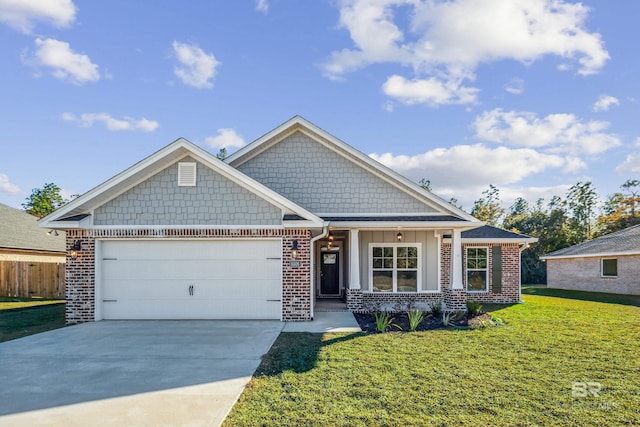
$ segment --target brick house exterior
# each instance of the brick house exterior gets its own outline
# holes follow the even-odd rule
[[[422,306],[441,299],[449,309],[463,309],[468,297],[484,302],[518,302],[520,298],[520,250],[534,239],[488,226],[385,167],[300,117],[295,117],[223,161],[181,138],[78,198],[42,220],[40,226],[67,231],[67,322],[72,323],[108,319],[147,318],[275,318],[285,321],[312,321],[315,303],[318,298],[342,299],[349,310],[360,311],[375,305],[390,307],[408,302]]]
[[[541,257],[547,263],[547,287],[552,288],[624,294],[640,295],[640,230],[640,226],[635,226],[609,234],[593,240],[554,252]]]

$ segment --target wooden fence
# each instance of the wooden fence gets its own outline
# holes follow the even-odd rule
[[[65,294],[65,263],[50,263],[18,261],[0,261],[0,296],[34,297],[53,298],[64,298]]]

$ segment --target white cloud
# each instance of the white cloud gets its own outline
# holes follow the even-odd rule
[[[382,89],[385,94],[405,104],[410,105],[421,103],[435,106],[449,104],[461,104],[476,103],[478,90],[479,89],[461,86],[459,81],[441,81],[433,77],[426,79],[420,79],[408,80],[401,76],[397,75],[391,75],[383,85]]]
[[[575,168],[574,159],[551,154],[540,153],[535,150],[526,148],[514,149],[506,147],[490,148],[482,144],[462,145],[447,148],[439,148],[412,156],[374,153],[369,156],[417,182],[422,178],[430,179],[435,193],[447,200],[453,196],[464,206],[468,208],[491,183],[500,189],[503,202],[508,206],[518,195],[531,200],[563,193],[554,193],[559,187],[526,187],[513,185],[532,175],[553,169],[569,172],[568,168]],[[583,163],[580,168],[587,167]]]
[[[9,177],[5,174],[0,173],[0,192],[11,194],[18,194],[22,193],[21,189],[16,185],[10,182]]]
[[[55,27],[62,28],[69,27],[75,19],[76,8],[72,0],[0,0],[0,21],[23,33],[30,34],[37,22],[47,23]]]
[[[174,41],[172,45],[174,54],[181,65],[174,67],[174,74],[185,84],[200,89],[208,89],[213,87],[213,80],[217,74],[217,69],[221,64],[212,53],[206,54],[199,46]]]
[[[598,72],[609,58],[599,34],[587,30],[585,25],[590,9],[580,3],[570,3],[560,0],[343,0],[339,2],[340,14],[339,26],[349,31],[354,47],[333,52],[324,67],[324,74],[331,79],[341,79],[346,74],[375,63],[393,63],[412,67],[417,81],[427,81],[432,87],[455,81],[458,87],[464,88],[464,80],[474,80],[476,68],[484,63],[506,60],[513,60],[528,64],[546,56],[552,55],[577,64],[579,74],[587,75]],[[431,104],[439,98],[449,103],[450,97],[439,95],[412,98],[412,103],[423,102]],[[460,102],[475,102],[475,96],[460,97]],[[405,29],[399,23],[404,21],[410,22]]]
[[[593,107],[593,111],[597,112],[602,111],[608,111],[611,106],[616,106],[620,105],[619,100],[615,97],[607,95],[601,95],[598,100],[594,103]]]
[[[502,109],[495,109],[491,111],[486,111],[481,115],[477,117],[473,124],[476,134],[476,138],[487,141],[525,147],[542,148],[554,153],[569,153],[575,155],[589,155],[601,153],[621,144],[620,139],[613,134],[604,132],[611,124],[603,121],[592,121],[584,122],[572,114],[552,114],[540,119],[536,114],[529,112],[503,111]]]
[[[616,174],[620,175],[631,174],[640,174],[640,153],[636,152],[628,155],[623,163],[619,164],[615,169]]]
[[[514,95],[519,95],[525,92],[524,80],[523,80],[519,78],[514,78],[508,84],[504,86],[505,91]]]
[[[95,122],[102,122],[109,131],[135,131],[150,132],[155,131],[158,127],[160,123],[144,118],[138,119],[134,119],[130,117],[125,117],[121,119],[117,119],[106,113],[84,113],[78,116],[72,113],[66,112],[62,114],[62,120],[69,122],[75,122],[84,127],[92,127]]]
[[[411,156],[388,153],[381,154],[373,153],[370,157],[416,181],[424,177],[430,179],[435,186],[462,188],[467,185],[510,184],[518,182],[530,175],[541,172],[549,168],[562,168],[568,164],[568,160],[558,155],[540,153],[532,149],[521,148],[515,149],[504,147],[490,148],[483,144],[461,145],[446,148],[437,148],[424,153]]]
[[[237,134],[235,130],[230,128],[221,128],[217,130],[218,135],[205,138],[205,143],[211,147],[216,148],[239,148],[243,147],[246,143],[241,135]]]
[[[268,0],[256,0],[256,10],[266,14],[267,13],[269,9],[269,5]]]
[[[46,39],[39,38],[35,40],[36,48],[35,54],[31,57],[23,56],[23,61],[28,65],[36,67],[48,67],[52,69],[52,75],[61,80],[69,81],[76,84],[83,84],[87,82],[98,81],[100,77],[97,64],[92,63],[87,55],[74,52],[70,47],[69,43],[50,38]]]

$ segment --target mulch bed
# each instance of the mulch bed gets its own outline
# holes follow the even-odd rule
[[[365,332],[377,333],[376,323],[373,314],[367,313],[353,313],[361,329]],[[392,332],[409,331],[409,323],[407,313],[403,312],[398,313],[392,313],[393,320],[391,325],[387,330],[387,332]],[[430,315],[425,315],[425,319],[423,321],[416,329],[416,331],[421,331],[445,328],[442,324],[442,320],[441,317],[435,318]],[[463,316],[458,319],[451,321],[450,326],[457,327],[467,327],[469,319],[465,313]]]

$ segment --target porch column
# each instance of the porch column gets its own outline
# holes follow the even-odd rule
[[[349,248],[349,289],[354,290],[361,290],[360,271],[360,265],[359,242],[359,229],[351,229],[349,232],[350,237]]]
[[[461,230],[453,229],[451,237],[451,261],[450,284],[450,289],[456,289],[460,290],[464,289],[462,277],[462,249]]]

